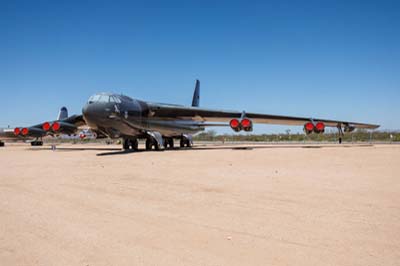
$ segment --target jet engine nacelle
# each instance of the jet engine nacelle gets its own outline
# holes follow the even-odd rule
[[[26,137],[41,137],[45,135],[45,131],[39,128],[33,127],[29,127],[31,128],[23,128],[21,129],[19,134]]]
[[[253,130],[253,125],[251,120],[246,118],[242,119],[240,123],[243,130],[247,132],[249,132]]]
[[[57,121],[52,124],[51,128],[53,132],[58,133],[70,134],[74,133],[77,129],[77,127],[73,124],[72,124],[65,122]]]
[[[317,134],[324,133],[325,129],[325,124],[322,122],[317,122],[314,127],[314,132]]]
[[[235,118],[234,120],[233,118],[230,122],[230,127],[236,132],[237,132],[241,131],[242,127],[241,129],[241,124],[239,120]]]
[[[21,128],[16,127],[14,130],[14,135],[16,136],[20,135],[21,131]]]
[[[311,122],[309,122],[305,124],[304,127],[304,131],[306,134],[307,135],[308,135],[314,132],[314,128],[315,128],[314,124]]]
[[[230,126],[235,132],[239,132],[239,131],[243,130],[247,132],[252,131],[253,129],[253,124],[251,120],[247,118],[243,118],[240,122],[239,120],[235,118],[230,121]]]

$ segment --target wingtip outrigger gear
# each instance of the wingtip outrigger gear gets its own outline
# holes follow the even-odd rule
[[[341,123],[338,123],[337,128],[338,128],[339,140],[339,144],[343,143],[342,142],[342,138],[344,134],[343,131]]]

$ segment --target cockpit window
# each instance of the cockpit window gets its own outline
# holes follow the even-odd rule
[[[119,95],[120,98],[126,101],[128,101],[132,102],[133,100],[133,99],[127,96],[123,95]]]
[[[92,95],[89,99],[88,101],[89,103],[98,102],[98,101],[100,97],[100,95]]]
[[[88,101],[88,103],[96,103],[94,102],[102,103],[115,102],[119,102],[114,100],[113,96],[112,96],[105,94],[97,94],[92,96],[91,96]]]
[[[111,98],[107,95],[101,95],[99,98],[98,102],[104,103],[108,103],[110,99]]]
[[[121,103],[121,101],[118,97],[112,96],[110,96],[110,102],[117,103]]]

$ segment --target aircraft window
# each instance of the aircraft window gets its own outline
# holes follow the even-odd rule
[[[117,103],[121,103],[121,101],[118,97],[112,96],[109,98],[113,100],[110,100]]]
[[[100,95],[100,97],[98,101],[99,102],[106,103],[104,102],[109,102],[109,98],[111,98],[107,95]]]
[[[133,100],[133,99],[127,96],[123,95],[120,96],[120,97],[127,101],[128,101],[132,102]]]
[[[99,101],[100,95],[94,95],[89,98],[89,102],[95,102]]]

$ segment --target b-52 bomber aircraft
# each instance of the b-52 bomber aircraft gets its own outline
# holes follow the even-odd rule
[[[123,95],[108,93],[101,93],[91,96],[82,111],[83,119],[93,132],[104,136],[123,139],[123,149],[138,150],[138,139],[145,139],[146,150],[160,150],[174,147],[174,139],[178,139],[181,147],[192,147],[192,135],[202,131],[207,127],[216,126],[230,126],[235,132],[244,131],[252,131],[254,123],[304,126],[303,127],[306,134],[323,134],[326,127],[336,127],[339,132],[339,142],[341,143],[344,132],[350,132],[358,128],[367,129],[377,129],[379,125],[322,119],[251,113],[207,109],[199,107],[200,97],[200,83],[197,79],[191,107],[187,107],[179,105],[155,103],[134,99]]]
[[[16,137],[29,137],[37,139],[31,145],[42,145],[41,138],[46,135],[63,134],[74,134],[82,126],[88,126],[93,133],[99,138],[106,137],[114,139],[123,138],[123,150],[138,150],[138,139],[145,139],[146,150],[161,150],[174,147],[174,139],[178,139],[181,147],[192,147],[192,135],[202,131],[207,127],[218,126],[230,126],[234,132],[245,131],[252,132],[254,123],[303,126],[305,134],[323,134],[326,127],[334,127],[338,129],[339,135],[339,143],[341,143],[344,132],[351,132],[358,128],[367,129],[377,129],[379,125],[313,118],[298,117],[264,114],[207,109],[199,107],[200,97],[200,83],[197,79],[191,107],[187,107],[180,105],[167,104],[148,102],[113,93],[99,93],[91,96],[82,110],[82,115],[75,115],[68,117],[66,109],[61,109],[59,117],[54,122],[48,122],[25,128],[16,128],[12,131]],[[0,131],[0,137],[5,134]]]

